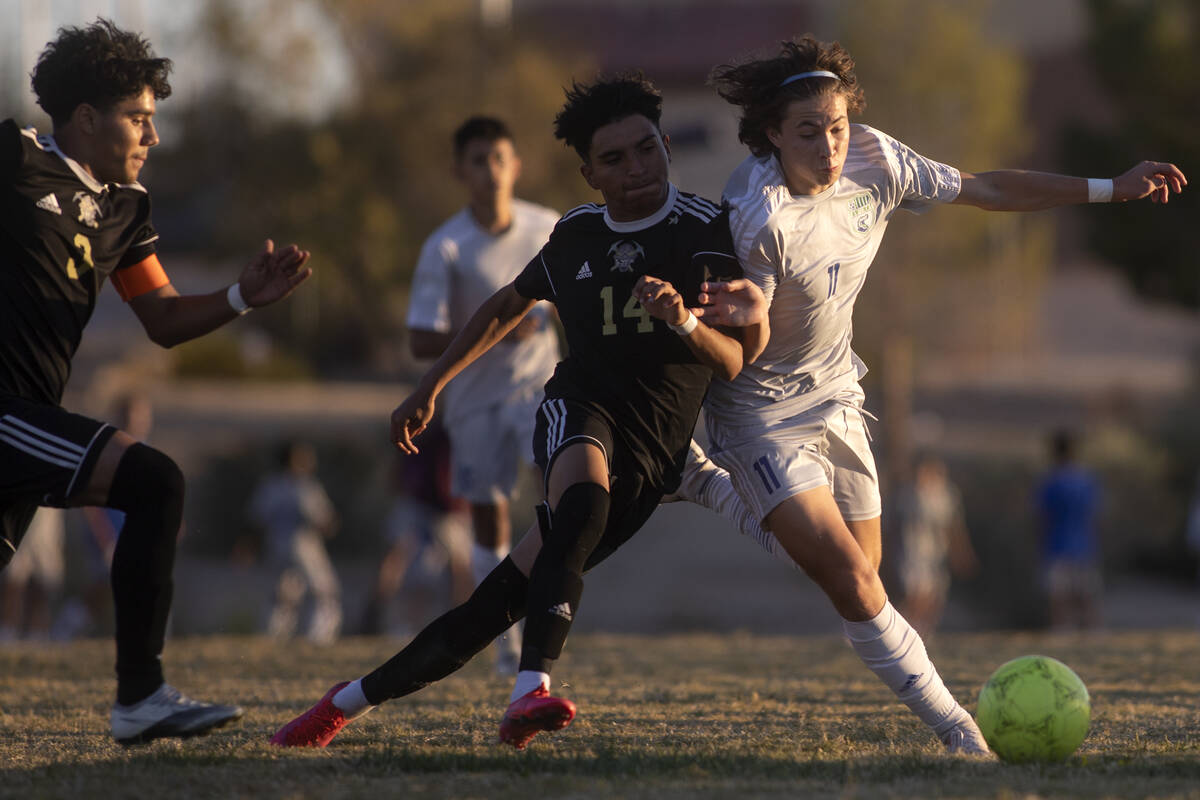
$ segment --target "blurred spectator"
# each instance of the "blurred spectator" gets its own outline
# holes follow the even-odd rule
[[[63,581],[64,512],[59,508],[40,507],[36,512],[19,547],[6,569],[0,572],[0,579],[3,583],[3,606],[0,624],[0,640],[23,638],[44,639],[49,637],[52,618],[52,608]]]
[[[451,450],[449,437],[436,419],[423,434],[419,452],[414,455],[397,454],[394,469],[396,499],[385,523],[384,536],[388,548],[381,561],[363,620],[363,632],[369,634],[389,633],[404,636],[428,622],[430,583],[449,572],[451,605],[465,601],[473,589],[471,520],[466,501],[450,494]],[[403,621],[394,621],[395,601],[404,589]],[[440,599],[433,607],[443,608],[447,603]]]
[[[960,492],[948,478],[944,462],[932,456],[922,456],[915,464],[911,482],[901,490],[897,503],[897,520],[901,553],[897,571],[902,593],[901,613],[924,638],[930,636],[941,621],[952,576],[969,577],[978,571],[978,560],[966,529]]]
[[[328,644],[336,640],[341,628],[342,616],[340,585],[324,545],[324,539],[333,535],[336,527],[336,515],[326,492],[316,477],[317,457],[312,445],[301,442],[288,442],[279,449],[279,471],[266,479],[257,487],[250,501],[250,514],[265,532],[266,562],[272,577],[273,592],[266,623],[268,635],[278,638],[288,638],[296,634],[305,595],[311,592],[314,603],[306,634],[313,643]]]
[[[1069,431],[1061,430],[1051,434],[1049,445],[1053,466],[1037,488],[1036,505],[1041,521],[1045,579],[1049,597],[1051,626],[1055,629],[1091,629],[1101,625],[1100,600],[1102,589],[1099,550],[1095,524],[1101,493],[1096,477],[1076,462],[1076,439]]]

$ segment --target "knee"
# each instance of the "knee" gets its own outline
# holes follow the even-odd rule
[[[185,486],[184,474],[174,460],[160,451],[140,443],[135,443],[127,449],[117,468],[109,492],[109,506],[129,513],[148,508],[182,509]]]

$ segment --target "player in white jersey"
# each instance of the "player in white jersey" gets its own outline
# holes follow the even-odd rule
[[[440,226],[424,243],[414,276],[407,322],[413,356],[436,359],[483,301],[511,282],[547,240],[559,216],[555,211],[514,197],[513,188],[521,169],[510,130],[497,118],[477,116],[467,119],[454,134],[454,172],[468,193],[468,205]],[[541,302],[508,338],[461,372],[445,389],[442,410],[452,449],[451,493],[469,502],[475,538],[471,564],[477,584],[508,554],[511,541],[509,505],[523,466],[533,465],[532,442],[536,410],[559,357],[558,338],[551,321],[549,304]],[[516,628],[498,643],[497,670],[514,673],[521,650]]]
[[[719,94],[742,110],[738,136],[753,154],[733,172],[725,191],[735,249],[747,277],[759,285],[770,304],[771,339],[763,353],[731,381],[714,380],[705,409],[713,458],[727,473],[698,459],[683,485],[703,485],[691,498],[732,518],[773,552],[786,554],[819,584],[843,618],[846,635],[861,658],[954,752],[984,755],[989,751],[974,722],[943,685],[917,632],[892,608],[878,574],[881,552],[879,488],[858,383],[866,368],[851,348],[853,306],[891,215],[899,208],[919,212],[942,202],[999,210],[1034,210],[1076,203],[1150,199],[1164,203],[1187,182],[1175,165],[1145,161],[1111,181],[1011,170],[973,174],[927,159],[884,133],[848,121],[864,104],[851,56],[837,43],[825,44],[807,36],[783,44],[779,56],[715,69],[711,78]]]

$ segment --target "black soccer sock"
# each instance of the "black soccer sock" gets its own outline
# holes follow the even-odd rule
[[[364,696],[373,705],[412,693],[456,671],[513,624],[524,617],[528,580],[507,556],[479,585],[468,600],[430,623],[406,647],[377,669],[361,679],[361,686]]]
[[[560,655],[579,605],[583,588],[582,575],[586,561],[599,543],[605,532],[610,504],[610,493],[602,486],[592,483],[577,483],[567,488],[553,512],[551,531],[543,533],[543,544],[530,573],[529,613],[524,632],[520,669],[549,673],[554,662]]]
[[[109,491],[108,506],[124,511],[126,516],[113,557],[111,576],[114,600],[117,656],[118,702],[127,705],[137,702],[155,691],[164,681],[161,662],[166,626],[173,593],[173,569],[177,537],[182,521],[184,493],[184,476],[173,460],[161,452],[136,442],[128,448],[117,468]]]

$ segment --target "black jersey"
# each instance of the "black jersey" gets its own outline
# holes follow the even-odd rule
[[[514,286],[523,297],[549,300],[555,304],[564,327],[569,352],[545,387],[546,397],[592,401],[611,415],[619,437],[643,467],[652,485],[673,489],[712,373],[711,367],[701,364],[683,340],[662,321],[654,318],[632,297],[633,287],[642,274],[668,281],[680,292],[686,305],[695,307],[701,282],[715,277],[741,277],[742,271],[735,258],[726,215],[716,204],[670,186],[668,201],[658,213],[644,220],[624,224],[609,219],[603,206],[588,204],[570,211],[558,223],[545,246],[516,279]]]
[[[0,123],[0,392],[57,405],[63,393],[73,358],[103,282],[113,270],[131,266],[154,254],[157,235],[151,223],[149,195],[140,184],[101,184],[60,151],[51,136],[38,136],[32,129],[20,130],[12,119]]]

